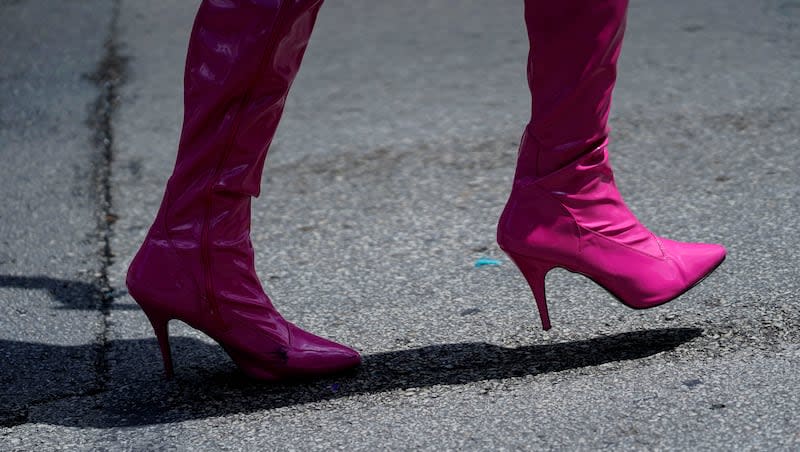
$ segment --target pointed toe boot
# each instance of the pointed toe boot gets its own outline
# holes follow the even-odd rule
[[[313,28],[322,0],[203,0],[197,15],[190,39],[184,82],[184,120],[176,163],[154,223],[129,267],[126,283],[130,293],[151,321],[160,345],[168,378],[173,372],[167,325],[174,318],[206,333],[223,347],[242,371],[258,379],[271,380],[318,376],[351,368],[360,364],[360,354],[348,347],[306,332],[283,318],[264,291],[254,268],[254,252],[250,237],[250,199],[259,195],[264,161]]]
[[[526,0],[525,14],[531,49],[528,64],[528,78],[532,96],[532,116],[521,141],[513,187],[498,224],[497,239],[500,246],[516,264],[530,285],[545,329],[551,328],[544,287],[546,272],[557,267],[585,275],[604,288],[625,305],[638,309],[654,307],[676,298],[712,272],[725,259],[725,250],[721,245],[678,242],[659,237],[643,226],[625,204],[616,186],[608,152],[608,116],[625,25],[627,0],[566,0],[562,2]]]

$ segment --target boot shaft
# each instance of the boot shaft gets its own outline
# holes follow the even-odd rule
[[[213,318],[225,317],[216,312],[220,306],[233,305],[250,309],[273,308],[262,288],[254,266],[254,252],[250,238],[250,198],[259,195],[264,160],[281,116],[290,87],[299,69],[322,0],[204,0],[197,14],[190,39],[185,72],[184,120],[176,163],[155,221],[129,269],[129,286],[139,291],[142,299],[149,298],[148,285],[158,288],[157,293],[174,293],[172,309],[179,310],[182,318],[197,317],[211,309]],[[171,267],[180,268],[179,275]]]
[[[567,0],[563,1],[525,0],[525,18],[530,44],[528,63],[528,81],[532,96],[531,120],[522,138],[517,170],[517,178],[543,176],[565,166],[607,139],[608,131],[607,124],[616,76],[616,67],[623,39],[628,0]]]
[[[184,120],[175,167],[169,181],[162,211],[169,234],[199,240],[203,221],[212,220],[212,234],[235,240],[249,228],[249,198],[260,195],[261,178],[265,159],[282,114],[290,87],[298,71],[314,25],[322,0],[297,0],[271,1],[239,0],[220,2],[206,0],[200,5],[191,34],[184,78]],[[205,212],[211,204],[213,212]]]

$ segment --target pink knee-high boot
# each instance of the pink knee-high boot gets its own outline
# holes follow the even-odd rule
[[[725,258],[725,250],[721,245],[677,242],[656,236],[643,226],[627,208],[616,187],[608,156],[608,117],[626,19],[627,0],[567,0],[559,1],[525,0],[525,16],[530,42],[528,76],[532,97],[532,118],[522,138],[512,192],[498,224],[498,243],[517,265],[531,286],[545,329],[550,328],[544,289],[545,274],[552,268],[559,267],[586,275],[628,306],[641,309],[663,304],[679,296],[715,269]]]
[[[263,289],[254,268],[254,253],[249,234],[251,197],[258,196],[265,157],[281,116],[289,89],[298,69],[323,0],[204,0],[197,15],[190,39],[185,75],[185,115],[176,164],[155,222],[129,268],[126,282],[130,293],[150,319],[160,343],[168,377],[173,373],[168,341],[167,322],[176,318],[202,331],[220,343],[242,371],[256,378],[273,380],[297,376],[312,376],[352,368],[360,363],[360,355],[352,349],[311,334],[286,321],[273,306]]]

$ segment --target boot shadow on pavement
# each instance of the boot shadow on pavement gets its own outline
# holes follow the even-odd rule
[[[39,423],[79,427],[106,428],[150,425],[260,411],[352,396],[439,385],[461,385],[481,381],[539,375],[620,361],[640,359],[674,349],[700,336],[703,330],[695,328],[673,328],[630,332],[587,340],[509,348],[483,343],[455,343],[364,355],[363,365],[355,371],[318,380],[275,384],[249,379],[236,369],[220,348],[193,338],[173,337],[173,349],[176,354],[177,379],[170,381],[163,380],[158,348],[154,339],[116,340],[108,343],[107,377],[97,377],[92,361],[87,367],[87,357],[100,356],[96,345],[64,346],[0,340],[0,354],[6,364],[0,368],[0,380],[6,389],[0,397],[0,427]]]
[[[0,288],[14,288],[30,290],[42,290],[47,292],[51,298],[59,303],[58,309],[81,310],[97,310],[104,294],[97,284],[76,280],[56,278],[42,275],[23,276],[0,274]],[[141,309],[134,303],[123,304],[115,302],[110,308],[114,310],[137,310]]]

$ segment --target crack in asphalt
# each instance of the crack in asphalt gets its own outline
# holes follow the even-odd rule
[[[97,356],[95,363],[95,387],[80,395],[89,396],[107,391],[109,374],[108,356],[111,345],[108,339],[110,324],[108,319],[114,299],[114,289],[109,282],[108,271],[114,261],[114,254],[111,248],[111,237],[114,233],[113,226],[117,219],[117,215],[113,213],[113,201],[111,191],[111,166],[114,156],[114,133],[113,120],[119,101],[118,88],[124,82],[127,65],[127,59],[120,54],[118,40],[120,0],[114,0],[108,28],[108,36],[104,45],[105,53],[94,72],[85,77],[90,80],[100,89],[90,112],[87,124],[94,133],[93,141],[98,153],[92,164],[92,173],[95,190],[94,194],[97,207],[97,233],[100,239],[100,272],[95,281],[98,297],[98,308],[102,316],[102,322],[96,338]]]
[[[113,202],[111,190],[111,167],[114,151],[113,117],[118,105],[118,88],[125,80],[127,59],[120,55],[117,37],[120,6],[120,0],[114,0],[109,27],[108,37],[104,45],[105,53],[96,70],[86,77],[98,86],[99,92],[92,109],[87,123],[94,133],[93,142],[99,152],[92,164],[93,181],[95,185],[95,199],[97,206],[97,230],[101,245],[100,253],[101,267],[99,274],[95,281],[98,291],[98,307],[102,317],[102,323],[96,339],[97,355],[95,363],[96,377],[96,386],[84,394],[91,395],[107,390],[109,366],[107,358],[110,346],[108,339],[110,309],[114,299],[114,291],[109,282],[108,271],[115,258],[111,248],[111,237],[113,233],[113,225],[117,218],[113,211]]]
[[[90,106],[86,124],[92,134],[92,143],[97,151],[91,163],[92,182],[95,188],[91,194],[93,202],[96,206],[97,224],[95,232],[98,236],[100,247],[98,251],[100,262],[99,276],[95,277],[92,285],[94,289],[91,295],[95,306],[101,314],[101,323],[95,339],[96,358],[94,363],[95,373],[95,381],[94,386],[84,391],[68,392],[32,401],[16,409],[3,413],[0,419],[0,427],[15,427],[29,423],[29,408],[44,405],[75,397],[89,397],[108,391],[109,369],[108,356],[111,344],[107,337],[110,327],[109,316],[112,304],[115,298],[115,292],[109,281],[108,271],[114,260],[114,254],[111,248],[111,238],[117,215],[113,213],[113,202],[111,188],[111,166],[114,154],[113,117],[118,105],[118,88],[125,80],[127,58],[120,54],[118,40],[118,23],[120,14],[120,0],[113,0],[107,38],[104,44],[104,54],[93,72],[83,75],[84,79],[93,82],[98,88],[98,95]]]

